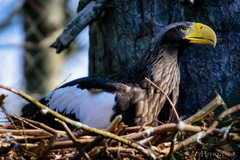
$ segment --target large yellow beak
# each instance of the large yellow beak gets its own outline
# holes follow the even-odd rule
[[[201,23],[194,23],[194,25],[188,27],[190,27],[189,33],[184,37],[190,41],[190,43],[199,44],[211,45],[215,46],[217,42],[217,38],[215,32],[208,26]]]

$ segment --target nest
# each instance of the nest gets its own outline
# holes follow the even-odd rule
[[[116,117],[107,129],[103,130],[96,129],[74,121],[67,118],[62,119],[59,114],[54,112],[56,119],[62,126],[64,130],[56,130],[39,122],[24,118],[14,115],[8,114],[11,125],[1,125],[0,134],[1,138],[0,147],[0,154],[3,159],[96,159],[100,160],[113,159],[200,159],[237,159],[240,139],[239,127],[240,117],[233,117],[231,114],[240,110],[240,104],[227,109],[217,116],[213,111],[219,106],[224,105],[224,103],[218,94],[215,99],[198,112],[187,119],[174,123],[162,124],[153,128],[150,124],[144,124],[140,126],[129,127],[121,122],[121,116]],[[67,125],[75,126],[77,129],[71,131]],[[0,103],[3,106],[4,95],[1,96]],[[27,99],[22,93],[17,93]]]

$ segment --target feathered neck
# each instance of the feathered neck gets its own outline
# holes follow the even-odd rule
[[[145,77],[148,78],[156,84],[160,86],[162,85],[159,83],[166,83],[162,81],[168,80],[172,82],[174,77],[180,80],[179,65],[180,59],[183,52],[187,46],[169,45],[163,45],[155,46],[158,44],[153,44],[155,45],[150,45],[150,46],[147,50],[142,56],[134,65],[124,72],[119,73],[115,75],[115,78],[123,83],[132,83],[137,84],[144,88],[146,87],[146,84]]]

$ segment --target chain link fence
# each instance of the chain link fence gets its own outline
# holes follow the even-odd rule
[[[76,13],[77,5],[78,1],[74,0],[70,1],[62,0],[43,1],[39,0],[28,0],[23,2],[22,6],[11,13],[13,15],[17,15],[21,17],[21,25],[24,27],[21,36],[26,38],[22,44],[16,44],[21,52],[19,58],[15,61],[10,59],[8,63],[0,54],[0,62],[3,66],[5,61],[8,66],[14,67],[18,74],[14,74],[13,72],[4,69],[0,70],[1,75],[0,79],[0,83],[16,89],[20,89],[38,99],[64,82],[80,77],[88,75],[87,69],[88,49],[88,31],[86,30],[80,35],[76,39],[75,43],[63,53],[57,55],[55,49],[49,47],[61,33],[64,27]],[[10,112],[19,112],[20,109],[23,103],[20,97],[11,94],[11,93],[0,90],[0,92],[9,95],[4,102]],[[5,44],[1,43],[0,48],[6,48],[6,44],[10,49],[9,44],[5,43]],[[14,80],[18,82],[16,84],[10,83],[6,83]],[[9,28],[7,21],[4,26],[4,27]],[[5,54],[3,53],[4,56],[10,56],[9,53]],[[11,5],[14,5],[19,2],[16,2]],[[0,34],[2,30],[0,27]],[[13,16],[9,16],[11,19]],[[13,76],[9,76],[11,73]],[[3,80],[5,76],[5,82]]]

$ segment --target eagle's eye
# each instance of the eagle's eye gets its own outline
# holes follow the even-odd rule
[[[186,32],[189,28],[188,26],[182,26],[178,28],[180,29],[179,30],[182,32]]]

